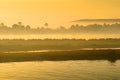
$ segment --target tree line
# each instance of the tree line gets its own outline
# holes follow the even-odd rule
[[[85,26],[83,25],[76,24],[72,25],[68,28],[66,28],[63,26],[58,27],[60,28],[54,29],[49,28],[49,24],[47,23],[44,24],[44,27],[41,27],[33,28],[29,25],[25,25],[21,23],[23,22],[18,22],[17,24],[13,24],[11,27],[7,26],[3,23],[0,24],[0,34],[5,34],[9,33],[13,34],[16,33],[27,34],[31,34],[29,33],[33,34],[46,33],[112,33],[119,34],[120,32],[119,33],[120,27],[120,23],[106,24],[107,23],[101,24],[90,24]]]

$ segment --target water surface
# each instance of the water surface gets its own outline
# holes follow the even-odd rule
[[[116,63],[111,63],[107,61],[99,60],[93,61],[83,60],[79,60],[77,61],[48,61],[30,62],[20,62],[4,63],[0,63],[0,79],[3,80],[120,80],[120,61],[116,61]]]

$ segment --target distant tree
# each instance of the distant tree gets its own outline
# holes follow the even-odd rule
[[[40,27],[35,28],[38,29],[40,29]]]
[[[104,27],[108,25],[106,24],[105,22],[103,25]]]
[[[12,27],[14,29],[24,29],[25,28],[23,24],[22,26],[22,22],[18,22],[17,24],[13,24]]]
[[[79,24],[76,24],[76,27],[79,27]]]
[[[79,29],[79,25],[77,24],[75,25],[71,25],[70,29],[73,30],[78,30]]]
[[[12,27],[13,29],[17,29],[18,27],[18,25],[17,24],[13,24]]]
[[[41,26],[41,30],[44,30],[46,28],[42,27]]]
[[[0,23],[0,28],[6,28],[8,27],[3,24],[5,23]]]
[[[66,28],[62,26],[60,26],[60,30],[66,30]]]
[[[70,29],[73,29],[75,26],[76,25],[71,25]]]
[[[18,25],[22,25],[22,22],[18,22]]]
[[[48,25],[48,23],[46,23],[43,25],[47,27]]]
[[[26,29],[30,29],[32,28],[28,25],[27,24]]]
[[[23,24],[21,23],[23,22],[18,22],[18,28],[24,29],[25,28]]]
[[[4,23],[1,23],[0,25],[3,26],[4,26]]]

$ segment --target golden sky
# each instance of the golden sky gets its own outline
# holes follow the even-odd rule
[[[37,27],[42,25],[46,22],[48,22],[51,27],[59,27],[59,26],[64,24],[65,23],[69,23],[67,22],[80,19],[93,18],[120,18],[120,0],[0,0],[0,22],[4,22],[7,25],[12,25],[13,23],[17,23],[19,21],[23,22],[25,24],[29,24],[33,26],[33,27]]]

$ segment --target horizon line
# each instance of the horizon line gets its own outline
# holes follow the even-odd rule
[[[107,19],[83,19],[71,21],[74,22],[120,22],[120,18],[113,19],[109,19],[105,18]]]

